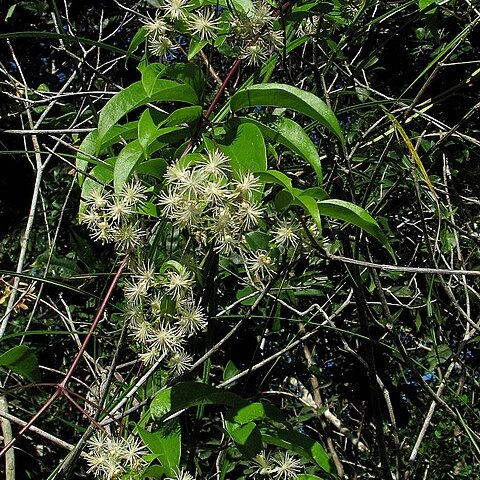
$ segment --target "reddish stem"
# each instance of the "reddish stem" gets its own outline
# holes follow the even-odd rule
[[[219,101],[221,96],[226,88],[230,80],[238,68],[241,63],[241,59],[239,56],[235,61],[221,85],[218,90],[207,111],[204,118],[208,119],[208,118]]]
[[[73,373],[81,359],[96,328],[102,316],[115,287],[126,265],[127,259],[126,257],[119,265],[110,285],[104,297],[90,328],[82,344],[80,349],[70,367],[63,380],[58,386],[60,388],[65,388]]]
[[[48,408],[58,397],[62,395],[67,397],[76,407],[76,402],[68,395],[66,386],[74,371],[78,365],[99,322],[105,310],[109,300],[126,264],[127,260],[126,257],[119,265],[115,274],[105,295],[89,330],[84,340],[69,369],[60,383],[56,385],[56,390],[52,395],[40,408],[29,421],[18,433],[0,452],[0,457],[6,453],[15,443],[35,422]]]

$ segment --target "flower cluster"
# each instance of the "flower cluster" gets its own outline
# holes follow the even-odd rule
[[[246,13],[236,12],[232,18],[230,34],[228,38],[232,46],[239,48],[242,58],[246,59],[248,64],[256,66],[267,60],[268,55],[281,48],[284,43],[284,38],[283,31],[279,29],[274,29],[274,16],[271,6],[265,1],[261,0],[254,3],[253,8]]]
[[[90,190],[85,201],[86,208],[80,215],[80,221],[87,226],[93,239],[104,244],[114,242],[117,253],[129,254],[142,243],[145,233],[140,226],[136,215],[139,209],[146,201],[145,188],[140,182],[133,181],[123,185],[119,194],[112,193],[102,186],[96,187]]]
[[[93,473],[96,478],[107,480],[121,478],[137,478],[137,475],[145,465],[142,456],[147,453],[142,446],[137,438],[131,437],[126,439],[122,438],[116,438],[103,432],[96,432],[87,443],[88,452],[86,455],[86,460],[89,466],[87,473]]]
[[[169,477],[164,480],[195,480],[195,477],[190,474],[189,472],[182,468],[175,472],[174,478]]]
[[[282,480],[295,479],[302,469],[302,465],[300,461],[296,459],[287,452],[280,453],[272,457],[269,453],[263,451],[254,457],[254,470],[252,474],[253,478],[269,478],[277,480]]]
[[[159,56],[161,60],[165,60],[179,48],[178,38],[182,30],[187,32],[201,40],[210,41],[215,39],[217,35],[219,20],[212,9],[205,7],[190,12],[192,5],[188,4],[188,0],[165,0],[161,9],[156,12],[155,17],[149,17],[144,23],[144,29],[148,44],[148,50],[154,55]]]
[[[219,10],[206,6],[196,9],[186,0],[165,0],[161,9],[156,12],[155,17],[149,17],[144,23],[144,28],[150,53],[159,57],[163,61],[168,59],[170,55],[180,48],[179,39],[186,33],[199,40],[209,42],[214,41],[220,33],[226,38],[233,49],[241,55],[250,64],[256,66],[265,60],[269,54],[283,46],[284,40],[282,30],[274,28],[274,16],[270,5],[264,0],[254,2],[252,9],[245,13],[241,12],[229,12],[225,10],[220,15]]]
[[[313,15],[315,16],[308,17],[303,20],[298,27],[297,31],[297,35],[300,37],[305,35],[310,36],[318,35],[321,22],[321,17],[317,15]]]
[[[260,191],[260,184],[256,176],[250,172],[241,173],[238,179],[231,179],[229,160],[220,150],[208,151],[207,157],[202,155],[196,163],[188,164],[188,157],[171,165],[166,172],[166,187],[160,196],[159,202],[164,216],[179,228],[188,230],[196,239],[200,245],[206,245],[208,241],[213,240],[217,252],[228,255],[245,247],[243,235],[257,226],[263,213],[263,208],[256,199]]]
[[[121,254],[130,254],[131,275],[124,281],[123,290],[127,301],[126,318],[130,323],[133,336],[142,348],[140,359],[148,365],[165,358],[168,370],[173,375],[183,374],[190,366],[193,360],[184,351],[183,347],[188,337],[201,330],[206,326],[206,317],[202,307],[195,302],[193,293],[194,277],[186,267],[176,262],[167,262],[160,274],[153,264],[142,259],[142,254],[137,260],[139,248],[148,234],[140,228],[137,211],[146,200],[145,189],[139,182],[132,182],[125,185],[119,194],[112,193],[103,188],[93,188],[85,200],[86,208],[80,220],[88,226],[94,239],[103,243],[114,242],[117,252]]]
[[[185,353],[184,348],[187,338],[205,328],[207,323],[206,316],[201,306],[195,302],[193,291],[194,277],[186,267],[174,261],[169,261],[164,264],[159,273],[155,271],[154,267],[148,264],[139,267],[137,273],[125,282],[124,290],[128,305],[126,314],[131,326],[132,334],[136,341],[142,346],[143,352],[139,355],[141,360],[148,365],[165,358],[168,369],[172,374],[177,375],[184,373],[191,365],[192,361],[191,357]]]

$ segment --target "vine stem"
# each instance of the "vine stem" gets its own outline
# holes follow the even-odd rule
[[[240,57],[235,60],[228,73],[223,81],[205,114],[205,118],[208,119],[215,107],[218,103],[229,82],[239,67],[241,63],[241,59]]]
[[[57,384],[55,392],[51,396],[40,408],[31,419],[27,422],[13,439],[4,446],[0,453],[0,457],[4,455],[16,442],[20,437],[24,435],[35,422],[49,407],[59,396],[65,395],[68,383],[79,363],[86,349],[93,334],[101,319],[115,287],[127,263],[127,257],[121,261],[97,311],[96,315],[83,342],[70,367],[61,382]]]

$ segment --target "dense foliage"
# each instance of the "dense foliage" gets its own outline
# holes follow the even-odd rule
[[[478,48],[480,12],[471,0],[346,1],[180,0],[65,2],[45,1],[2,2],[0,65],[2,172],[0,179],[0,334],[2,467],[5,478],[198,479],[478,478],[480,449],[478,390],[480,274],[478,216],[479,142]]]

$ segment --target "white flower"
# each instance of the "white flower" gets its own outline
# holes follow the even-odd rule
[[[125,308],[124,314],[126,319],[131,322],[134,325],[140,322],[143,322],[145,317],[143,309],[141,305],[135,304],[131,304],[130,302]]]
[[[88,229],[93,229],[101,220],[102,222],[102,217],[95,208],[90,207],[80,214],[80,218],[79,219],[81,224],[86,224],[86,225]]]
[[[159,11],[154,18],[150,18],[144,22],[144,29],[148,37],[155,38],[159,36],[163,36],[167,33],[169,29],[168,25],[165,21],[159,14]]]
[[[209,41],[216,38],[216,34],[215,32],[218,28],[218,24],[219,20],[214,18],[214,13],[211,11],[206,13],[203,11],[199,11],[198,13],[192,14],[188,22],[188,27],[193,35],[198,35],[201,40],[205,40]]]
[[[153,332],[153,328],[147,321],[142,321],[135,324],[132,329],[135,340],[143,344],[147,343],[151,337]]]
[[[194,279],[192,275],[185,269],[180,272],[174,271],[170,271],[166,273],[165,278],[163,282],[164,287],[167,292],[174,300],[178,301],[184,298],[186,294],[191,288],[194,283]]]
[[[208,175],[212,175],[217,178],[226,177],[230,170],[229,165],[229,159],[223,152],[218,149],[214,151],[208,151],[207,156],[207,160],[199,163],[200,168]]]
[[[214,249],[217,253],[221,253],[225,255],[230,255],[240,243],[237,237],[231,233],[223,232],[215,236],[215,241],[216,245],[215,245]]]
[[[295,247],[298,243],[299,237],[296,232],[298,231],[295,225],[292,224],[282,220],[273,232],[274,238],[275,243],[280,246],[281,245],[286,247],[291,246]]]
[[[178,206],[182,199],[182,197],[176,189],[171,186],[164,190],[160,193],[160,197],[158,203],[162,208],[162,212],[167,218],[172,219],[176,217],[178,210]]]
[[[261,184],[256,176],[250,172],[242,174],[240,180],[235,180],[234,183],[236,187],[235,192],[239,194],[245,198],[251,197],[255,192],[259,192]]]
[[[188,472],[182,468],[183,469],[179,469],[175,474],[175,476],[176,477],[172,478],[169,477],[164,480],[195,480],[195,477],[194,477]]]
[[[167,366],[171,374],[180,375],[184,373],[189,370],[193,362],[193,359],[183,351],[177,351],[172,354],[167,363]]]
[[[178,210],[175,215],[173,219],[176,224],[183,228],[191,228],[199,223],[201,219],[201,214],[203,210],[203,206],[198,201],[192,200],[188,200],[190,201],[181,202],[178,207]]]
[[[100,220],[96,225],[92,226],[91,230],[90,235],[95,241],[99,241],[103,244],[108,243],[112,240],[112,230],[110,224],[105,220]]]
[[[212,204],[217,205],[221,204],[230,198],[231,192],[223,185],[217,181],[209,181],[204,184],[203,189],[203,195],[206,201]]]
[[[188,167],[181,166],[178,162],[176,162],[168,167],[164,176],[168,184],[169,183],[174,183],[175,181],[183,179],[189,170]]]
[[[160,358],[162,354],[162,352],[158,349],[154,347],[152,347],[143,353],[139,354],[139,358],[141,362],[148,366],[151,365],[155,364]]]
[[[189,199],[195,199],[201,195],[206,177],[204,172],[200,170],[187,170],[183,176],[177,180],[177,184],[178,188],[184,196],[185,196]]]
[[[150,310],[153,316],[155,317],[159,317],[163,313],[164,305],[164,297],[162,293],[158,292],[156,292],[150,301]]]
[[[134,212],[132,206],[126,202],[123,198],[116,196],[113,200],[113,202],[108,205],[108,218],[112,221],[116,223],[120,223],[122,221],[126,221]]]
[[[133,180],[122,185],[121,194],[126,204],[134,206],[135,205],[141,205],[148,199],[145,193],[146,189],[142,183],[138,181]]]
[[[86,473],[93,473],[95,477],[107,480],[118,478],[125,470],[115,457],[111,456],[103,450],[102,452],[94,452],[86,454],[86,458],[89,468]]]
[[[183,340],[180,330],[175,325],[171,325],[161,321],[156,328],[151,330],[149,341],[152,347],[162,353],[179,350],[182,346]]]
[[[287,452],[285,452],[273,458],[276,465],[273,471],[276,479],[279,480],[285,480],[296,477],[302,468],[300,461],[296,459]]]
[[[261,476],[266,477],[270,476],[273,471],[275,467],[271,459],[269,454],[264,451],[262,451],[254,457],[253,461],[255,462],[255,469],[252,476]]]
[[[201,330],[207,326],[207,320],[203,309],[200,305],[196,305],[190,301],[185,301],[180,304],[178,310],[179,317],[178,324],[181,330],[187,334],[191,334]]]
[[[149,38],[148,43],[148,49],[152,54],[157,56],[164,60],[167,58],[168,54],[172,52],[178,48],[167,36],[158,36],[151,38]]]
[[[87,204],[92,206],[97,209],[102,209],[106,207],[110,202],[112,197],[109,193],[104,190],[103,186],[99,186],[93,188],[88,192],[86,200]]]
[[[264,45],[259,40],[255,43],[249,44],[242,49],[241,58],[246,59],[248,64],[248,65],[257,66],[261,64],[266,60],[267,56],[267,51]]]
[[[212,217],[214,218],[215,222],[213,226],[213,230],[215,234],[224,234],[230,232],[233,226],[232,221],[233,223],[232,215],[230,211],[227,207],[219,207],[214,210]]]
[[[261,29],[265,26],[271,26],[274,19],[271,7],[266,1],[259,1],[254,3],[254,8],[249,17],[250,22],[255,26],[257,30]]]
[[[87,473],[93,473],[95,477],[107,480],[120,478],[122,474],[126,473],[128,468],[130,472],[137,471],[142,467],[144,462],[141,456],[146,453],[145,449],[141,446],[138,440],[131,437],[127,439],[119,438],[113,438],[102,432],[96,432],[87,443],[88,452],[86,455],[86,459],[89,466]]]
[[[141,244],[146,233],[140,228],[137,223],[128,223],[121,226],[114,230],[113,235],[113,240],[115,244],[117,251],[122,252],[128,252],[132,250]]]
[[[166,15],[170,17],[173,20],[186,19],[187,17],[185,10],[191,6],[188,2],[188,0],[164,0],[163,9]]]
[[[283,47],[284,43],[284,38],[283,33],[281,30],[277,30],[269,29],[266,33],[264,37],[266,41],[269,45],[271,50],[279,49]]]
[[[157,280],[157,276],[154,265],[152,265],[148,260],[139,267],[137,272],[133,278],[139,283],[143,283],[146,290],[156,285]]]
[[[242,228],[246,230],[249,230],[256,226],[263,213],[262,207],[258,204],[253,204],[247,201],[243,201],[240,206],[238,214]]]
[[[262,278],[267,275],[271,276],[273,273],[272,264],[272,260],[265,250],[260,250],[251,253],[246,260],[246,265],[248,269],[258,277]]]
[[[128,301],[137,304],[141,302],[148,294],[148,287],[142,282],[134,281],[130,281],[126,280],[124,287],[124,294]]]
[[[146,455],[147,451],[141,443],[139,439],[131,436],[124,440],[124,451],[123,458],[129,467],[134,470],[138,470],[144,463],[142,455]]]

